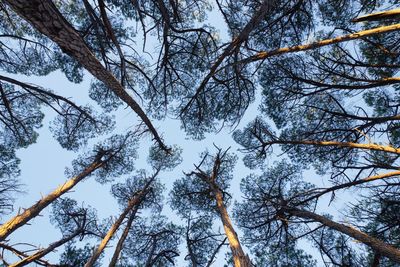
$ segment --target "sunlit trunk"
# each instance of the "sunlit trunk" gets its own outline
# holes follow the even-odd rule
[[[365,233],[358,230],[352,227],[341,224],[333,221],[325,217],[309,211],[292,208],[286,207],[288,208],[284,208],[284,211],[292,215],[305,219],[310,219],[314,221],[318,222],[332,229],[336,230],[353,238],[363,243],[368,246],[373,250],[380,255],[388,258],[400,264],[400,250],[376,238],[370,236]]]
[[[247,63],[259,60],[263,60],[270,57],[279,55],[284,54],[303,51],[310,50],[320,47],[334,44],[352,40],[359,39],[374,35],[396,31],[400,30],[400,24],[392,24],[394,25],[382,26],[349,34],[337,37],[331,39],[327,39],[314,42],[307,44],[299,45],[288,47],[280,48],[273,50],[260,52],[255,55],[241,61],[239,61],[235,64],[240,64]]]
[[[111,239],[119,228],[123,221],[129,213],[135,206],[140,204],[142,200],[143,196],[143,192],[134,197],[129,201],[127,206],[115,222],[111,227],[107,233],[93,253],[91,258],[89,259],[85,265],[85,267],[89,267],[93,266]]]
[[[281,144],[304,145],[325,146],[342,147],[362,149],[366,150],[381,151],[391,153],[400,154],[400,149],[390,146],[380,145],[372,143],[366,144],[349,142],[327,141],[300,140],[274,140],[270,142],[265,142],[264,145],[273,144]]]
[[[218,212],[222,221],[225,233],[228,239],[229,245],[231,249],[234,263],[234,267],[247,267],[252,266],[251,262],[247,255],[244,253],[237,235],[234,229],[228,213],[223,201],[223,196],[222,191],[215,187],[213,189],[214,196],[216,200]]]
[[[109,265],[109,267],[114,267],[117,263],[121,250],[122,252],[123,245],[128,235],[133,222],[135,217],[136,217],[137,207],[132,213],[129,218],[124,230],[116,246],[113,256]]]
[[[360,179],[346,183],[340,184],[327,188],[315,190],[315,194],[313,194],[309,197],[305,199],[302,200],[301,203],[305,203],[308,202],[313,199],[316,199],[328,193],[343,189],[348,188],[366,183],[389,178],[396,178],[400,175],[400,171],[392,171],[394,172],[385,173],[367,177],[362,179]]]
[[[40,250],[32,255],[27,257],[20,261],[16,263],[10,265],[7,267],[21,267],[31,263],[43,257],[47,254],[53,251],[57,248],[70,241],[81,233],[83,231],[80,229],[78,230],[72,234],[58,241],[51,244],[45,249]]]
[[[141,191],[137,195],[130,199],[126,208],[123,212],[111,227],[108,232],[99,245],[95,250],[91,257],[85,265],[85,267],[89,267],[93,266],[105,248],[108,243],[114,235],[124,220],[131,210],[135,209],[142,202],[144,198],[147,194],[150,186],[153,181],[154,181],[160,170],[157,170],[153,175],[147,182]],[[124,229],[127,230],[127,235],[129,231],[129,227]],[[121,244],[122,247],[123,240]]]
[[[101,167],[105,163],[98,159],[97,159],[88,167],[84,170],[78,175],[65,182],[65,183],[56,188],[53,192],[44,197],[35,204],[29,208],[25,209],[22,213],[12,218],[1,226],[0,227],[0,241],[5,240],[10,234],[33,218],[37,216],[41,211],[49,205],[55,200],[74,187],[78,183],[97,169]]]

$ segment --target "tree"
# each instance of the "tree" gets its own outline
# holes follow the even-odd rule
[[[181,229],[176,225],[169,222],[164,216],[154,216],[149,218],[141,218],[135,223],[131,229],[131,232],[127,239],[126,246],[123,252],[122,257],[128,266],[144,266],[148,267],[153,266],[175,266],[175,258],[179,256],[179,252],[178,247],[180,243],[181,233]]]
[[[245,196],[246,201],[238,206],[236,212],[238,219],[248,236],[253,236],[252,240],[252,244],[256,245],[259,250],[261,246],[265,252],[265,246],[270,245],[270,242],[277,242],[279,247],[285,246],[285,242],[298,239],[308,235],[317,229],[307,229],[309,224],[314,222],[349,236],[368,246],[375,252],[396,262],[399,261],[400,250],[381,240],[367,234],[351,226],[335,222],[328,217],[317,214],[314,211],[316,203],[315,198],[307,196],[314,194],[315,191],[312,185],[299,181],[299,171],[284,162],[280,162],[275,168],[269,170],[259,177],[256,186],[252,183],[255,177],[247,177],[243,182],[242,186]]]
[[[187,223],[184,230],[186,234],[184,234],[187,251],[187,254],[184,259],[189,261],[189,266],[195,267],[198,266],[211,266],[214,262],[216,257],[223,246],[227,244],[227,238],[223,233],[217,232],[213,230],[212,218],[209,216],[200,215],[200,217],[193,212],[192,213],[184,216],[186,219]]]
[[[48,254],[64,247],[59,265],[76,266],[98,266],[107,263],[111,266],[171,266],[185,261],[189,267],[223,265],[221,254],[226,253],[225,266],[316,266],[313,256],[320,254],[325,266],[395,266],[400,264],[398,202],[400,140],[399,125],[399,3],[390,0],[356,1],[307,0],[265,1],[122,0],[42,1],[2,0],[0,4],[0,173],[0,237],[1,259],[5,266],[21,266],[31,263],[47,266],[56,265],[46,259]],[[39,130],[46,123],[61,148],[79,155],[66,172],[66,182],[24,209],[14,210],[13,203],[21,190],[19,153],[39,141]],[[187,158],[200,139],[210,138],[229,126],[234,131],[233,137],[252,172],[242,180],[241,187],[244,198],[234,189],[240,176],[236,156],[217,147],[215,154],[204,152],[199,163],[179,180],[175,172],[167,179],[158,177],[180,165],[182,149]],[[91,177],[102,186],[109,187],[120,208],[115,217],[97,218],[95,210],[103,206],[87,207],[66,195],[80,188],[82,182]],[[62,238],[53,238],[42,248],[27,240],[35,249],[30,250],[13,243],[13,233],[35,220],[49,206],[53,207],[51,221],[61,230]],[[53,84],[31,84],[25,76],[46,76],[55,71],[62,72],[71,83],[85,82],[92,76],[87,93],[93,102],[71,98],[68,92],[57,90]],[[159,129],[158,121],[179,119],[183,131],[192,142],[189,148],[169,144],[166,129]],[[118,116],[124,105],[139,118],[126,125]],[[150,146],[147,166],[135,171],[134,165],[140,165],[146,145]],[[251,122],[244,115],[255,101],[261,103]],[[112,256],[99,262],[107,246],[112,246]],[[152,144],[144,143],[144,133],[150,134]],[[327,208],[330,203],[346,208]],[[164,200],[170,188],[170,200]],[[215,13],[222,23],[214,21]],[[231,201],[236,201],[231,214]]]
[[[236,156],[228,154],[228,150],[223,151],[217,147],[217,152],[215,156],[211,156],[207,151],[203,154],[200,164],[195,166],[196,170],[188,173],[186,178],[176,181],[171,196],[172,207],[176,209],[183,217],[190,218],[190,214],[191,210],[202,212],[209,216],[214,217],[217,215],[221,221],[231,250],[235,266],[251,266],[251,262],[241,246],[227,210],[228,192],[229,182],[232,178],[231,172],[236,160]]]

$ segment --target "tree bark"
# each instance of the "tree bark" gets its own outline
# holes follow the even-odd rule
[[[252,56],[237,62],[234,64],[244,64],[252,62],[266,59],[273,56],[290,53],[311,50],[320,47],[352,40],[359,39],[374,35],[396,31],[400,30],[400,24],[392,24],[394,25],[383,26],[357,32],[337,37],[330,39],[326,39],[319,41],[314,42],[307,44],[293,46],[289,47],[279,48],[274,50],[268,51],[263,51],[256,54]]]
[[[83,39],[73,27],[63,16],[51,0],[6,0],[5,2],[18,14],[29,22],[40,32],[48,37],[57,44],[59,45],[63,52],[64,52],[76,60],[95,77],[106,85],[110,89],[137,114],[147,127],[152,134],[155,140],[164,151],[169,151],[156,130],[147,116],[136,101],[127,93],[121,84],[100,62],[95,56]]]
[[[232,253],[234,264],[235,267],[250,267],[252,266],[251,262],[249,258],[245,253],[242,248],[239,240],[231,221],[225,205],[223,201],[223,195],[220,189],[215,185],[214,185],[212,189],[217,205],[217,209],[223,224],[224,230],[228,240]]]
[[[381,256],[384,256],[400,264],[400,250],[376,238],[370,236],[363,232],[351,227],[333,221],[325,217],[312,212],[295,208],[288,207],[284,207],[283,210],[288,213],[297,217],[305,219],[310,219],[314,221],[318,222],[332,229],[336,230],[353,238],[363,243],[368,246]]]
[[[320,191],[315,191],[316,193],[305,199],[300,202],[302,203],[306,203],[313,199],[319,198],[320,197],[328,193],[347,188],[359,185],[366,183],[384,179],[389,178],[395,178],[399,176],[400,175],[400,171],[392,171],[394,172],[385,173],[367,177],[362,179],[360,179],[346,183],[340,184],[327,188],[317,189]]]
[[[0,241],[4,241],[10,234],[33,218],[37,216],[40,212],[58,198],[74,187],[78,183],[97,169],[101,167],[104,163],[99,155],[94,162],[90,166],[85,169],[78,175],[70,179],[63,184],[58,187],[52,192],[40,200],[35,204],[27,209],[26,209],[20,214],[19,214],[0,226]]]
[[[385,19],[391,19],[398,18],[400,15],[400,9],[394,9],[392,10],[391,10],[369,14],[352,19],[352,22],[373,21]]]

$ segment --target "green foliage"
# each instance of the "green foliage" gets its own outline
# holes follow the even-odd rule
[[[256,250],[254,254],[256,259],[255,266],[265,266],[288,267],[294,266],[303,267],[309,267],[316,266],[317,262],[313,259],[311,255],[307,254],[304,250],[296,248],[296,244],[293,242],[288,242],[284,244],[275,245],[271,244],[267,250]]]
[[[323,260],[326,266],[347,266],[352,267],[361,266],[365,265],[365,261],[358,251],[351,246],[352,240],[348,237],[333,230],[326,227],[322,227],[311,234],[309,238],[311,239],[314,245],[320,252]]]
[[[252,169],[261,169],[261,173],[248,175],[240,185],[245,199],[235,205],[234,214],[243,231],[242,243],[249,245],[255,266],[308,267],[318,264],[301,245],[306,239],[318,250],[326,266],[370,266],[378,259],[383,267],[399,265],[369,248],[361,251],[348,237],[312,220],[294,216],[293,210],[319,213],[325,206],[324,194],[331,193],[330,203],[337,199],[349,203],[351,219],[362,231],[395,247],[400,245],[400,230],[398,179],[389,175],[379,180],[376,175],[399,171],[399,154],[396,149],[400,146],[399,117],[399,31],[365,37],[353,42],[344,42],[293,53],[293,49],[280,54],[282,48],[307,44],[397,22],[397,17],[381,18],[361,23],[350,22],[353,18],[365,14],[400,7],[397,0],[244,1],[222,0],[215,2],[206,0],[152,1],[148,0],[42,1],[39,13],[29,12],[21,18],[10,0],[0,1],[0,71],[7,74],[45,76],[54,71],[61,71],[71,83],[82,83],[87,71],[104,81],[100,75],[117,78],[106,85],[97,80],[90,82],[89,95],[105,113],[85,103],[81,106],[74,103],[68,96],[0,75],[0,215],[10,212],[19,185],[18,150],[35,143],[46,112],[51,109],[57,115],[49,126],[53,136],[63,148],[81,154],[66,172],[68,177],[74,177],[95,163],[102,165],[91,174],[101,185],[119,180],[111,186],[111,193],[124,211],[130,199],[145,192],[139,204],[131,209],[119,229],[118,237],[129,217],[134,219],[122,250],[118,266],[176,266],[178,256],[183,256],[189,266],[208,266],[226,250],[227,239],[213,223],[218,214],[215,192],[222,193],[225,206],[240,196],[228,193],[238,157],[218,148],[215,155],[204,152],[198,165],[172,184],[169,203],[183,226],[175,225],[165,217],[153,215],[162,212],[166,188],[159,177],[161,171],[171,171],[182,162],[182,148],[173,146],[163,149],[156,145],[151,146],[147,162],[150,170],[134,171],[139,149],[139,131],[118,133],[115,119],[127,101],[119,98],[126,93],[146,111],[146,115],[134,109],[148,127],[147,114],[158,120],[172,117],[179,118],[184,133],[194,140],[202,139],[224,127],[234,128],[233,138],[241,146],[245,165]],[[51,221],[66,236],[80,230],[79,239],[89,236],[103,237],[114,221],[111,216],[100,223],[93,208],[81,206],[75,200],[64,198],[53,201]],[[61,49],[46,36],[47,22],[37,29],[25,20],[32,14],[31,21],[42,20],[40,12],[47,5],[56,9],[83,42],[77,50],[87,51],[98,59],[83,67],[68,49]],[[83,266],[92,253],[91,243],[83,247],[73,241],[66,246],[59,263],[63,266]],[[259,95],[260,108],[254,120],[241,129],[235,128]],[[328,188],[317,188],[302,177],[304,169],[315,179]],[[358,187],[351,200],[334,196],[351,187]],[[220,16],[225,25],[213,25],[215,13]],[[228,251],[225,266],[233,266],[233,257]],[[65,29],[59,29],[56,42],[64,37]],[[377,149],[378,145],[392,149],[393,154]],[[86,148],[92,138],[98,143],[91,149]],[[277,155],[288,159],[272,164]],[[187,252],[180,252],[184,241]],[[371,175],[374,179],[359,180]],[[266,169],[266,161],[273,166]],[[225,29],[229,36],[223,39]]]
[[[293,239],[305,230],[302,225],[285,213],[284,208],[287,206],[305,209],[313,209],[314,202],[304,202],[308,195],[308,191],[314,187],[310,184],[301,180],[301,173],[299,168],[285,161],[277,162],[274,167],[267,170],[259,176],[251,175],[242,180],[241,189],[245,200],[241,203],[236,203],[234,210],[235,217],[244,233],[246,243],[260,251],[266,250],[272,245],[278,247],[284,247]]]
[[[85,264],[90,257],[92,253],[93,247],[90,246],[90,244],[86,244],[83,248],[77,248],[73,243],[69,243],[66,247],[64,252],[61,255],[59,264],[64,267],[84,267]],[[97,263],[93,266],[95,267],[99,267],[101,263]]]
[[[50,218],[52,223],[59,228],[63,235],[63,236],[67,236],[77,231],[80,231],[79,238],[80,236],[80,240],[88,236],[97,236],[101,234],[98,227],[98,222],[97,215],[95,209],[88,207],[79,207],[78,202],[70,198],[62,198],[54,201],[52,205],[52,212]]]
[[[216,205],[216,201],[209,181],[203,178],[199,173],[203,174],[209,178],[212,177],[215,166],[215,162],[219,157],[218,155],[214,156],[205,151],[201,156],[202,159],[200,164],[196,167],[196,171],[186,174],[186,176],[174,182],[173,188],[170,194],[170,199],[171,207],[177,211],[181,215],[186,217],[194,210],[202,214],[213,216],[217,215]],[[233,176],[232,172],[236,162],[237,158],[234,154],[226,154],[218,161],[220,163],[215,181],[217,187],[223,192],[225,205],[229,204],[229,196],[228,191],[229,187],[229,183]]]
[[[226,237],[221,233],[217,232],[213,230],[213,218],[209,216],[199,215],[194,212],[184,217],[186,222],[184,230],[184,237],[186,245],[187,251],[187,255],[185,256],[185,260],[188,261],[188,267],[201,266],[206,266],[215,260],[215,255],[218,255],[219,250],[221,250],[221,246],[226,243]]]
[[[167,218],[162,216],[155,216],[148,218],[139,218],[134,224],[126,241],[122,256],[122,265],[128,265],[137,267],[142,266],[154,266],[158,267],[171,266],[175,266],[175,259],[179,254],[178,247],[180,243],[182,229],[174,224],[169,222]]]
[[[181,158],[182,149],[177,146],[174,146],[167,152],[161,149],[157,146],[152,146],[149,151],[148,162],[151,167],[156,170],[165,170],[170,171],[172,170],[178,165],[182,162],[182,156]]]
[[[101,183],[106,183],[112,181],[117,177],[131,173],[134,169],[133,161],[137,158],[137,137],[133,132],[129,132],[125,135],[114,135],[107,139],[99,143],[93,147],[93,150],[84,154],[72,162],[72,168],[66,170],[66,175],[71,177],[77,175],[90,165],[100,156],[103,163],[101,167],[96,170],[92,173],[96,178],[97,181]]]
[[[121,206],[125,207],[130,199],[143,191],[147,192],[144,198],[138,206],[139,209],[148,208],[152,209],[152,212],[160,212],[162,208],[163,197],[162,193],[164,189],[164,186],[157,179],[153,178],[156,174],[148,175],[145,170],[139,170],[135,176],[129,178],[123,183],[118,183],[113,185],[111,190],[113,195]],[[146,184],[151,183],[148,185]]]

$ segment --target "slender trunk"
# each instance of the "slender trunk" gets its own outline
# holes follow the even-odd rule
[[[396,31],[400,30],[400,24],[392,24],[394,25],[382,26],[371,29],[361,31],[345,35],[330,39],[327,39],[310,43],[311,44],[306,44],[288,47],[280,48],[273,50],[260,52],[255,55],[242,60],[233,64],[242,64],[249,63],[254,61],[263,60],[270,57],[279,55],[284,54],[303,51],[310,50],[320,47],[352,40],[359,39],[374,35]]]
[[[125,228],[118,242],[114,252],[113,256],[109,265],[109,267],[115,267],[115,264],[116,266],[121,250],[122,252],[123,245],[128,235],[134,219],[136,217],[136,213],[138,209],[136,208],[132,213],[129,218]]]
[[[244,252],[241,246],[240,242],[236,233],[233,226],[226,208],[223,201],[223,195],[220,189],[215,185],[212,188],[214,196],[216,200],[218,212],[222,221],[225,233],[228,239],[229,245],[231,249],[234,263],[234,267],[248,267],[252,266],[251,262],[247,255]]]
[[[29,208],[24,210],[22,213],[17,215],[2,225],[0,227],[0,241],[5,240],[10,234],[36,216],[45,208],[55,200],[64,194],[71,189],[78,183],[97,169],[101,167],[105,163],[101,159],[101,157],[97,157],[95,161],[78,175],[70,179],[63,184],[58,187],[52,192],[40,200],[35,204]]]
[[[389,19],[398,18],[400,15],[400,9],[395,9],[386,11],[380,12],[378,12],[362,16],[356,18],[351,21],[353,22],[372,21],[374,20]]]
[[[318,189],[315,194],[310,196],[310,197],[305,199],[300,202],[302,203],[306,203],[313,199],[319,198],[320,197],[328,193],[338,190],[351,187],[353,186],[360,185],[365,183],[372,182],[377,180],[381,180],[387,178],[395,178],[399,176],[400,175],[400,171],[395,171],[387,173],[372,176],[354,181],[337,185],[328,188],[322,189]]]
[[[101,81],[134,111],[146,125],[156,141],[164,151],[169,151],[149,119],[139,105],[125,90],[121,84],[112,73],[107,70],[94,55],[83,39],[73,27],[63,16],[51,0],[6,0],[6,3],[19,15],[24,18],[33,25],[33,27],[59,45],[63,52],[67,54],[76,60],[95,77]]]
[[[2,243],[0,243],[0,248],[4,249],[2,250],[7,250],[12,253],[16,256],[20,258],[25,258],[30,256],[24,252],[20,251],[9,245]],[[34,262],[38,264],[36,265],[47,266],[58,266],[56,265],[51,263],[41,258],[40,259],[36,259]],[[3,261],[6,266],[10,265],[9,264],[4,262],[4,258]]]
[[[294,208],[286,207],[282,209],[288,213],[297,217],[305,219],[310,219],[320,223],[332,229],[336,230],[353,238],[363,243],[368,246],[378,254],[382,256],[386,257],[400,264],[400,250],[376,238],[370,236],[365,233],[358,230],[352,227],[341,224],[333,221],[325,217],[309,211]]]
[[[85,265],[84,267],[92,267],[99,257],[105,248],[108,243],[114,235],[130,211],[139,205],[147,194],[150,186],[153,181],[154,181],[160,170],[159,168],[147,182],[143,188],[137,195],[130,199],[126,208],[116,221],[111,227],[99,245],[95,250],[92,255],[92,256]]]
[[[153,236],[151,248],[149,255],[146,261],[145,267],[152,267],[152,262],[156,259],[153,259],[154,252],[156,247],[157,241],[155,237]]]
[[[232,41],[224,50],[220,56],[216,60],[213,65],[209,69],[209,71],[207,75],[202,81],[195,94],[191,98],[190,100],[182,110],[181,114],[187,110],[204,89],[207,84],[211,78],[216,72],[218,68],[226,58],[232,54],[241,44],[247,40],[250,34],[258,25],[269,11],[271,6],[275,2],[268,0],[264,0],[261,4],[259,8],[253,15],[249,22],[245,26],[242,30]]]
[[[191,219],[189,216],[188,225],[187,223],[186,238],[186,242],[190,259],[191,263],[192,263],[192,267],[196,267],[198,266],[195,255],[194,255],[192,247],[192,241],[189,234],[190,230]]]
[[[104,238],[102,240],[99,245],[95,250],[90,258],[85,265],[85,267],[92,267],[95,263],[111,239],[119,228],[123,221],[131,210],[137,205],[141,203],[143,197],[143,193],[139,193],[139,194],[131,199],[128,203],[128,205],[115,222],[111,227]]]
[[[72,234],[64,238],[49,245],[47,248],[40,250],[32,255],[27,257],[20,261],[16,263],[10,265],[7,267],[21,267],[36,261],[51,252],[56,248],[70,241],[81,233],[82,231],[83,230],[79,229]]]
[[[391,146],[387,146],[375,144],[371,143],[372,144],[363,144],[350,142],[328,141],[322,141],[302,140],[274,140],[272,141],[263,143],[264,146],[268,145],[277,144],[283,144],[304,145],[327,146],[331,146],[342,147],[362,149],[369,150],[380,151],[397,154],[400,154],[400,149]]]

